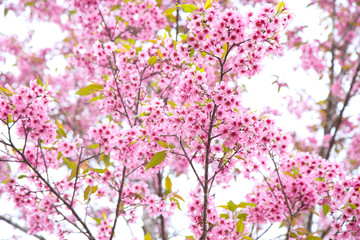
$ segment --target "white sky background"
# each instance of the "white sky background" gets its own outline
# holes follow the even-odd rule
[[[277,79],[273,76],[278,75],[281,82],[285,82],[289,85],[289,89],[282,88],[280,92],[294,94],[296,93],[292,89],[303,89],[318,101],[325,99],[328,93],[325,80],[318,81],[318,75],[314,72],[306,73],[301,70],[294,71],[294,67],[300,66],[300,53],[286,52],[282,58],[272,57],[265,58],[263,72],[250,79],[245,78],[239,80],[241,84],[245,84],[248,92],[243,95],[243,104],[250,107],[252,111],[258,110],[260,114],[262,109],[265,105],[269,105],[277,109],[284,109],[284,101],[277,91],[277,85],[271,85]],[[7,35],[15,34],[24,37],[26,32],[30,29],[36,30],[32,40],[34,50],[46,47],[51,47],[55,42],[64,38],[61,33],[60,29],[49,23],[33,24],[31,25],[22,19],[17,17],[10,11],[5,18],[3,16],[4,6],[0,6],[0,33]],[[314,34],[320,34],[324,30],[318,25],[313,23],[319,23],[319,12],[313,7],[306,8],[308,1],[289,0],[285,1],[286,5],[295,15],[291,26],[308,25],[307,32]],[[241,180],[233,184],[232,187],[222,192],[216,192],[216,205],[226,204],[230,200],[236,203],[244,200],[244,193],[250,192],[251,188],[251,183]],[[292,115],[283,115],[277,119],[277,124],[286,131],[301,130],[296,132],[302,132],[303,127],[304,137],[307,131],[305,127],[308,123],[312,121],[311,115],[301,123]],[[187,219],[185,215],[186,203],[182,203],[183,212],[176,211],[177,218],[173,218],[173,223],[180,229],[187,229],[186,223]],[[8,240],[12,235],[13,228],[6,223],[0,220],[0,240]],[[127,227],[123,227],[116,230],[117,239],[131,239],[130,231]],[[54,73],[55,68],[62,72],[64,61],[60,57],[50,65],[50,71]],[[13,204],[8,202],[4,199],[0,199],[0,214],[4,213],[13,208]],[[173,182],[173,190],[182,189],[187,179],[186,175]],[[15,58],[9,58],[7,63],[3,66],[0,66],[0,71],[11,68],[15,62]],[[143,239],[143,233],[141,229],[141,223],[138,228],[134,228],[133,232],[139,239]],[[265,235],[265,239],[270,238],[271,235],[276,236],[280,235],[275,226],[273,234]],[[80,239],[78,236],[71,239]],[[29,239],[27,236],[21,239]],[[251,9],[243,7],[240,9]]]

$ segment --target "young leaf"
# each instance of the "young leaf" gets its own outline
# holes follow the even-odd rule
[[[93,144],[92,144],[88,146],[87,147],[87,148],[92,149],[98,148],[99,146],[99,144],[97,143]]]
[[[152,240],[152,239],[150,235],[148,231],[144,238],[144,240]]]
[[[156,166],[162,163],[164,159],[165,159],[167,155],[166,151],[160,151],[162,152],[158,152],[154,154],[151,160],[146,166],[146,170],[148,170],[148,169]]]
[[[151,59],[148,60],[148,64],[151,66],[155,64],[157,60],[157,56],[155,55],[149,58]]]
[[[181,196],[177,194],[173,194],[173,196],[183,201],[185,201]]]
[[[157,53],[161,60],[163,57],[163,56],[160,50],[158,49],[157,48]]]
[[[91,194],[96,193],[97,189],[98,191],[98,186],[96,185],[97,186],[92,186],[91,190]]]
[[[246,208],[248,206],[252,207],[256,207],[256,204],[252,203],[242,202],[239,204],[238,203],[238,207],[242,208]]]
[[[164,12],[164,15],[167,17],[171,16],[173,13],[177,8],[178,7],[173,7],[168,9],[167,8]]]
[[[254,240],[248,236],[244,236],[243,239],[243,240],[247,239],[245,240]]]
[[[229,217],[229,215],[227,214],[220,214],[220,218],[223,218],[228,219]]]
[[[166,102],[173,108],[171,109],[175,109],[175,106],[177,106],[177,104],[171,101]]]
[[[293,238],[297,239],[298,237],[294,232],[290,232],[290,236]]]
[[[172,183],[169,177],[167,176],[165,180],[165,188],[166,192],[171,192],[172,184]]]
[[[183,8],[184,12],[188,13],[192,13],[194,11],[198,9],[196,5],[190,4],[181,4],[179,5]]]
[[[11,95],[15,94],[10,90],[2,87],[0,87],[0,89],[4,94],[5,92],[8,93],[10,95]]]
[[[284,7],[285,6],[284,1],[282,1],[277,4],[276,15],[280,13],[280,12]]]
[[[72,179],[76,177],[77,168],[76,168],[72,169],[72,170],[67,180],[68,182],[72,180]]]
[[[59,128],[58,130],[58,134],[63,137],[66,138],[67,136],[65,132],[62,128]]]
[[[323,240],[321,238],[316,236],[310,235],[305,238],[307,240]]]
[[[172,201],[176,203],[179,210],[181,211],[180,204],[178,200],[178,199],[172,197],[171,196],[170,201]]]
[[[93,217],[91,218],[96,221],[97,224],[101,224],[101,219]]]
[[[330,210],[330,206],[325,204],[323,206],[323,213],[325,217]]]
[[[156,141],[160,144],[159,145],[167,149],[168,147],[169,149],[169,146],[166,142],[160,141]]]
[[[5,18],[8,13],[9,11],[9,8],[5,8],[4,11],[4,16]]]
[[[208,9],[212,6],[211,1],[211,0],[207,0],[204,6],[205,9]]]
[[[90,186],[88,185],[85,190],[84,193],[84,201],[87,200],[90,194],[90,190],[91,190]]]
[[[244,230],[244,225],[242,220],[241,219],[237,222],[236,227],[236,229],[238,233],[242,233]]]
[[[248,214],[244,213],[241,213],[237,215],[237,219],[242,219],[240,220],[246,221]]]
[[[43,83],[37,74],[36,76],[37,82],[42,88],[44,85]]]
[[[90,100],[88,101],[90,102],[94,102],[98,100],[103,99],[103,94],[100,95],[96,97],[94,97]]]
[[[231,201],[230,200],[227,204],[228,209],[233,212],[238,208],[238,205],[235,204]]]
[[[86,96],[96,92],[103,89],[103,86],[99,84],[91,84],[77,91],[76,94],[82,96]]]
[[[72,169],[77,168],[77,164],[68,160],[68,159],[64,157],[65,158],[63,158],[65,162],[66,162],[70,169],[71,168]]]

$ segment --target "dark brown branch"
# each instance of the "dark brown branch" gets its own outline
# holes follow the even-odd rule
[[[118,191],[118,199],[116,209],[115,217],[114,222],[109,240],[112,240],[114,236],[115,232],[115,230],[118,218],[120,215],[120,210],[122,199],[122,195],[123,189],[125,182],[126,167],[124,166],[122,174],[122,177],[120,185],[120,189]]]
[[[331,150],[335,142],[336,136],[341,124],[344,112],[352,96],[352,90],[358,76],[358,74],[360,70],[360,58],[354,75],[351,82],[350,87],[348,91],[344,101],[343,106],[335,123],[335,130],[330,142],[330,143],[325,156],[324,155],[325,159],[329,159]]]

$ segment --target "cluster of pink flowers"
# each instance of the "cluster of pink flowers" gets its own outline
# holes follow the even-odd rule
[[[253,208],[248,208],[248,221],[255,222],[266,223],[267,221],[272,222],[281,222],[284,218],[284,213],[288,216],[292,215],[296,216],[318,204],[322,204],[326,200],[336,178],[342,178],[344,173],[341,173],[339,165],[331,163],[317,156],[313,156],[306,153],[298,153],[293,157],[283,158],[273,164],[277,165],[270,176],[265,178],[263,183],[258,184],[254,193],[247,195],[248,201],[257,205]]]
[[[291,18],[291,15],[277,14],[272,6],[263,7],[257,16],[251,12],[247,15],[243,15],[238,11],[230,9],[220,10],[220,5],[213,3],[213,7],[206,9],[202,6],[198,6],[198,9],[193,12],[190,17],[191,21],[188,25],[190,31],[187,38],[187,45],[198,54],[194,57],[205,55],[206,61],[212,63],[216,60],[231,58],[231,60],[225,66],[221,66],[225,70],[232,69],[240,75],[251,76],[259,71],[261,59],[267,54],[281,52],[281,48],[279,44],[279,36],[276,34],[284,27],[285,27]],[[231,49],[234,54],[227,54]]]
[[[56,132],[54,124],[50,120],[49,113],[49,105],[51,93],[47,91],[44,91],[43,87],[37,85],[36,80],[30,82],[30,87],[20,87],[14,92],[8,89],[6,93],[0,96],[0,114],[2,122],[15,122],[19,135],[25,138],[28,138],[37,142],[37,140],[42,140],[46,143],[52,143],[56,136]]]
[[[347,180],[339,181],[338,183],[334,184],[333,188],[329,193],[330,198],[326,199],[325,203],[329,205],[330,209],[328,216],[331,220],[331,235],[339,239],[360,239],[360,191],[359,193],[360,186],[360,177],[354,177]]]
[[[301,58],[302,62],[302,68],[305,70],[312,68],[318,73],[320,74],[325,70],[327,69],[327,64],[326,66],[325,60],[321,59],[319,55],[320,49],[321,48],[317,45],[313,44],[302,44],[300,48],[302,52]]]

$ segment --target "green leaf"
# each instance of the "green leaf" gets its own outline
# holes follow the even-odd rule
[[[242,220],[239,220],[236,225],[236,229],[238,233],[242,233],[244,230],[244,225]]]
[[[103,89],[103,86],[99,84],[91,84],[77,91],[76,94],[82,96],[86,96],[94,93],[98,91]]]
[[[0,86],[0,90],[4,93],[8,93],[9,95],[13,95],[14,94],[11,90],[1,87]]]
[[[68,182],[72,180],[72,179],[76,177],[77,169],[78,168],[74,168],[74,170],[73,168],[67,180]]]
[[[88,198],[90,194],[91,187],[88,185],[85,190],[84,193],[84,200],[85,202]]]
[[[117,5],[113,5],[110,9],[110,11],[120,10],[119,9],[121,8],[120,4],[115,4]]]
[[[321,238],[316,236],[310,235],[305,238],[307,240],[323,240]]]
[[[244,213],[240,213],[237,215],[237,219],[242,219],[240,220],[246,221],[248,214]]]
[[[151,160],[146,166],[146,170],[148,170],[150,168],[157,166],[162,163],[164,159],[165,159],[167,155],[166,151],[160,151],[162,152],[158,152],[154,154]]]
[[[139,115],[133,116],[133,118],[137,118],[147,116],[151,114],[147,113],[144,112]]]
[[[357,208],[357,206],[353,204],[349,204],[349,205],[353,210]]]
[[[160,144],[159,145],[167,149],[168,147],[169,149],[169,146],[166,142],[160,141],[156,141]]]
[[[93,168],[89,170],[92,170],[100,174],[105,173],[105,169],[101,169]]]
[[[179,4],[182,8],[184,11],[184,12],[188,13],[192,13],[194,11],[198,9],[196,5],[192,4]]]
[[[172,187],[172,183],[170,178],[167,176],[165,180],[165,191],[167,192],[171,192]]]
[[[96,97],[94,97],[90,100],[89,101],[89,102],[93,102],[97,101],[101,99],[103,99],[103,94],[100,95]]]
[[[92,219],[96,221],[97,224],[101,224],[101,219],[99,218],[91,217]]]
[[[169,144],[169,147],[172,149],[176,148],[175,147],[175,145],[171,144]]]
[[[249,240],[254,240],[252,238],[248,236],[244,236],[243,239],[244,240],[244,239]]]
[[[167,8],[164,12],[164,15],[167,17],[171,16],[173,13],[177,8],[178,7],[173,7],[168,9]]]
[[[88,146],[87,147],[87,148],[92,149],[98,148],[99,146],[99,144],[97,143],[93,144],[92,144]]]
[[[187,35],[181,34],[180,35],[180,36],[183,41],[187,41]]]
[[[36,76],[37,82],[42,88],[44,85],[43,83],[37,74]]]
[[[281,9],[282,11],[284,7],[285,6],[284,1],[282,1],[278,3],[277,6],[276,11],[276,15],[280,13]]]
[[[20,179],[28,177],[25,175],[21,175],[17,178]]]
[[[220,218],[223,218],[228,219],[229,217],[229,215],[227,214],[220,214]]]
[[[290,232],[290,236],[293,238],[297,239],[297,235],[293,232]]]
[[[228,48],[228,45],[229,44],[225,43],[222,48],[224,51],[222,54],[222,58],[221,56],[222,59],[226,57],[225,56],[227,52]]]
[[[211,1],[212,0],[207,0],[204,6],[205,10],[210,8],[212,6]]]
[[[238,207],[242,208],[246,208],[248,206],[252,207],[256,207],[257,205],[253,203],[241,202],[242,203],[238,204]]]
[[[173,194],[173,196],[183,201],[184,202],[185,201],[181,196],[177,194]]]
[[[7,123],[12,123],[13,122],[12,115],[9,115],[7,121]]]
[[[6,17],[9,11],[9,8],[5,8],[4,11],[4,17]]]
[[[233,212],[238,208],[238,205],[235,204],[231,201],[230,200],[227,204],[228,209]]]
[[[330,206],[325,204],[323,206],[323,213],[325,217],[330,210]]]
[[[177,106],[177,104],[171,101],[166,102],[173,108],[171,109],[175,109],[175,106]]]
[[[286,175],[293,177],[295,180],[296,178],[296,176],[294,174],[287,172],[281,172],[284,173]]]
[[[155,55],[149,58],[151,59],[148,60],[148,64],[151,66],[155,64],[157,60],[157,56]]]
[[[171,196],[170,201],[174,201],[177,205],[178,208],[181,212],[180,204],[178,200],[178,199],[172,197]]]
[[[142,47],[144,46],[139,46],[141,47],[137,47],[136,50],[136,54],[138,54],[138,52],[142,51]]]
[[[106,167],[110,166],[111,165],[110,162],[110,156],[109,155],[101,154],[99,160],[104,162]]]
[[[161,60],[163,57],[163,55],[159,49],[157,49],[157,53]]]
[[[194,240],[196,239],[192,236],[186,236],[186,239],[189,240]]]
[[[144,238],[144,240],[152,240],[152,239],[150,235],[148,231]]]
[[[59,135],[65,138],[67,137],[66,133],[65,132],[62,128],[59,128],[57,132],[58,132]]]
[[[106,214],[103,212],[102,211],[103,220],[105,221],[107,218]]]
[[[77,13],[77,11],[75,10],[73,10],[69,12],[69,15],[72,15]]]
[[[77,164],[68,160],[68,159],[64,157],[65,158],[63,158],[65,162],[66,162],[69,167],[69,168],[74,169],[78,168],[77,167]]]
[[[35,5],[35,1],[31,1],[27,3],[26,2],[25,6],[31,6]]]
[[[98,189],[98,188],[97,184],[96,186],[92,186],[91,190],[91,194],[95,193]]]

